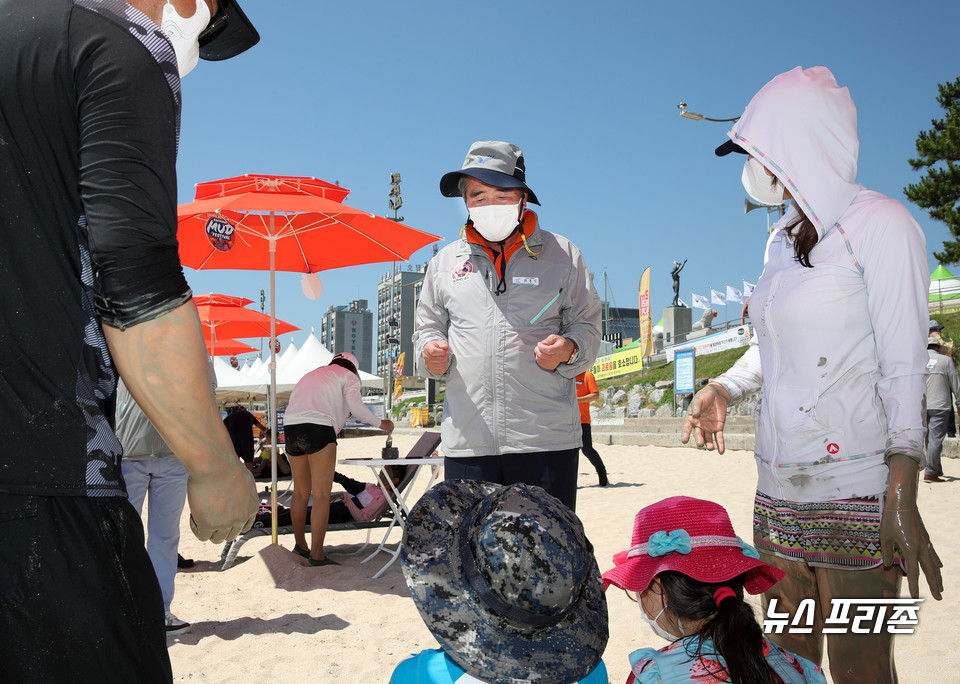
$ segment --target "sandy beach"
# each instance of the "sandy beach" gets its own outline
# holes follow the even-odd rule
[[[220,572],[220,545],[199,542],[189,530],[187,510],[182,520],[181,554],[197,561],[194,568],[178,573],[172,612],[193,625],[189,633],[168,639],[175,681],[200,682],[387,682],[395,665],[409,654],[437,645],[409,597],[398,561],[378,579],[371,579],[387,559],[383,553],[363,565],[365,532],[330,532],[326,541],[327,554],[342,565],[314,568],[292,552],[293,535],[281,535],[279,547],[271,544],[269,536],[257,537],[244,544],[233,567]],[[752,453],[734,450],[721,456],[691,448],[597,446],[610,474],[611,486],[601,489],[589,461],[581,457],[577,511],[594,546],[602,572],[612,566],[612,554],[629,546],[634,513],[643,506],[669,496],[682,494],[713,500],[727,508],[740,537],[751,538],[751,507],[756,479]],[[960,611],[956,609],[960,583],[954,574],[960,550],[951,532],[960,512],[960,460],[944,459],[945,484],[920,483],[920,508],[944,566],[945,601],[933,601],[921,577],[919,623],[914,634],[896,638],[896,659],[901,682],[955,682],[960,671],[960,653],[952,646],[960,636]],[[629,672],[627,653],[641,647],[666,645],[638,619],[636,605],[613,587],[608,594],[610,637],[604,658],[612,683],[624,682]],[[342,438],[338,458],[379,457],[383,437]],[[394,443],[404,455],[418,435],[396,433]],[[340,471],[357,479],[370,480],[367,467],[339,466]],[[423,467],[412,489],[411,501],[422,493],[428,477]],[[384,530],[373,530],[374,540],[378,542]],[[390,541],[399,541],[401,533],[394,531]]]

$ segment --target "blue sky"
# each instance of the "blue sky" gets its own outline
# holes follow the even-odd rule
[[[674,260],[689,259],[681,277],[681,299],[757,279],[762,265],[767,222],[761,210],[744,215],[740,160],[713,156],[729,125],[680,118],[677,103],[716,119],[738,116],[753,94],[773,76],[796,66],[826,65],[851,92],[859,113],[861,184],[904,201],[902,188],[920,177],[908,167],[917,134],[943,113],[936,102],[937,84],[960,76],[959,3],[943,0],[910,2],[683,2],[524,0],[482,2],[321,2],[317,0],[244,0],[242,5],[263,36],[260,44],[242,56],[222,63],[203,62],[183,80],[184,104],[179,163],[179,202],[191,201],[196,183],[250,172],[314,176],[353,190],[345,203],[386,216],[390,172],[401,173],[405,223],[453,241],[467,215],[461,201],[439,195],[439,176],[459,167],[471,141],[493,139],[513,141],[524,149],[528,182],[543,203],[537,210],[543,227],[566,236],[581,247],[600,293],[619,306],[636,308],[638,282],[644,267],[652,267],[651,298],[655,321],[673,296],[669,271]],[[277,273],[277,315],[309,332],[329,306],[367,298],[375,309],[376,285],[389,263],[322,272],[324,295],[312,302],[300,292],[300,274]],[[259,290],[268,288],[267,274],[247,271],[185,271],[195,293],[222,292],[259,300]],[[928,253],[939,250],[949,231],[908,203],[927,236]],[[415,264],[428,261],[429,246],[412,256]],[[306,333],[294,333],[291,338],[300,345]]]

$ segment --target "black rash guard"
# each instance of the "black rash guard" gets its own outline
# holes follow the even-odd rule
[[[119,466],[120,446],[111,426],[117,379],[99,323],[121,328],[147,321],[186,302],[191,296],[179,263],[176,236],[176,160],[180,109],[180,85],[173,47],[149,18],[122,0],[0,0],[0,213],[0,410],[4,439],[0,460],[0,493],[79,496],[125,496]]]

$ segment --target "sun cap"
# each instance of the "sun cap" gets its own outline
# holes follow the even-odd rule
[[[338,359],[343,359],[347,361],[353,365],[355,371],[359,371],[359,366],[356,356],[349,352],[343,352],[335,355],[331,361]]]
[[[441,482],[424,494],[408,515],[401,547],[401,566],[410,592],[422,618],[449,658],[471,675],[485,681],[531,681],[550,683],[580,681],[598,666],[608,639],[607,605],[593,549],[576,514],[539,487],[523,484],[504,486],[486,482],[457,480]]]
[[[749,154],[746,150],[732,140],[728,140],[715,149],[715,156],[725,156],[731,153],[738,153],[746,155]]]
[[[218,10],[207,29],[199,35],[199,54],[202,59],[212,61],[219,61],[228,59],[238,55],[257,44],[260,39],[260,35],[242,10],[236,0],[218,0]]]
[[[937,336],[931,335],[928,338],[928,346],[934,345],[937,346],[941,346],[943,343],[943,339]]]
[[[666,498],[642,509],[636,514],[631,548],[613,555],[615,567],[603,574],[604,589],[611,584],[639,593],[647,589],[656,575],[667,570],[676,571],[704,583],[722,583],[744,574],[744,589],[753,595],[764,592],[784,577],[784,571],[759,560],[757,551],[736,536],[728,515],[723,507],[713,502],[684,496]]]
[[[458,186],[460,177],[465,175],[473,177],[482,182],[497,188],[516,188],[528,190],[528,203],[540,204],[534,193],[525,183],[525,169],[522,149],[511,143],[500,141],[477,141],[471,145],[460,170],[447,173],[442,176],[439,189],[444,197],[460,197],[461,193]]]
[[[941,330],[945,327],[933,319],[929,319],[929,330]]]

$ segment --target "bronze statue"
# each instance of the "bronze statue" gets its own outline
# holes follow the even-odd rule
[[[682,264],[674,260],[674,266],[671,271],[671,275],[673,280],[673,299],[671,305],[673,307],[679,306],[679,293],[680,289],[679,285],[680,281],[679,273],[687,262],[686,258]]]

